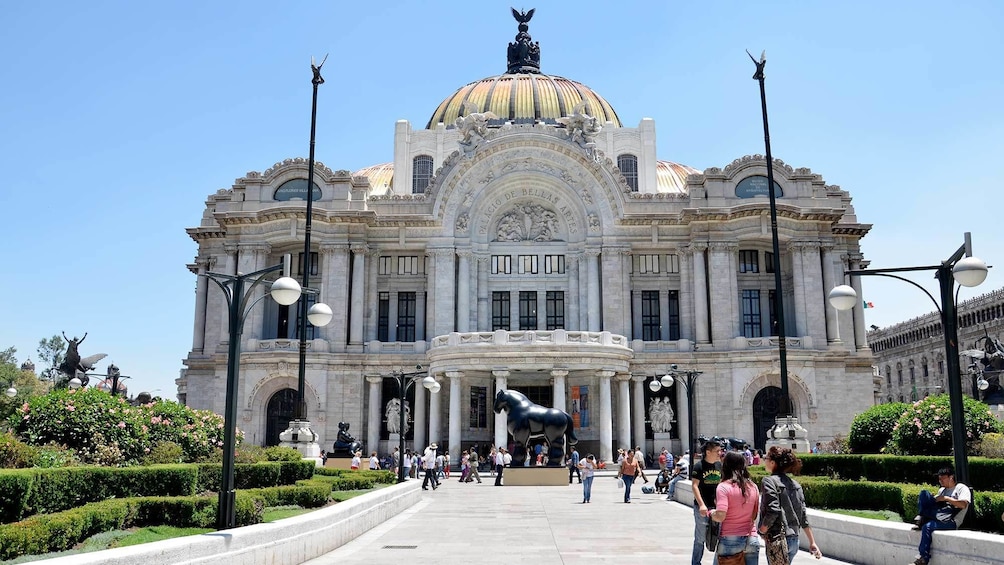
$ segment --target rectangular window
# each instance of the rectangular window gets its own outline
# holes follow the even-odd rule
[[[637,261],[638,265],[638,272],[642,274],[651,273],[659,273],[659,255],[651,254],[638,255]]]
[[[383,342],[389,341],[389,292],[380,292],[378,300],[378,333],[377,340]]]
[[[927,364],[925,363],[922,367],[923,375],[924,379],[928,379],[929,377],[929,368]]]
[[[915,368],[910,366],[909,370],[909,374],[910,382],[911,385],[916,384]]]
[[[507,255],[492,255],[491,272],[493,274],[511,274],[511,256]]]
[[[759,273],[759,263],[758,258],[759,252],[756,250],[739,250],[739,273]]]
[[[659,291],[641,291],[641,309],[642,339],[645,341],[657,341],[661,340],[660,308]]]
[[[546,291],[546,330],[564,329],[564,291]]]
[[[774,273],[775,266],[774,265],[774,254],[771,252],[764,252],[765,273]]]
[[[675,290],[670,290],[668,293],[668,302],[669,316],[668,320],[669,328],[669,340],[680,340],[680,312],[679,291]]]
[[[561,274],[565,273],[565,255],[545,255],[545,274]]]
[[[496,291],[492,293],[492,331],[499,330],[510,330],[510,292],[505,291],[503,292]]]
[[[758,337],[762,337],[760,294],[760,290],[741,290],[741,305],[743,329],[743,336],[749,338]]]
[[[519,291],[519,330],[537,330],[537,291]]]
[[[769,311],[768,315],[769,323],[769,332],[771,336],[779,336],[776,313],[776,295],[775,290],[768,290],[768,305]]]
[[[309,262],[310,260],[310,276],[316,276],[318,273],[318,252],[310,252]],[[301,251],[298,255],[297,274],[300,275],[296,278],[300,278],[304,272],[304,255]]]
[[[416,333],[416,310],[417,304],[415,292],[399,292],[398,298],[397,342],[414,342]]]
[[[379,256],[379,275],[390,275],[391,273],[392,257],[388,256]]]
[[[487,428],[487,387],[479,386],[472,386],[470,392],[470,428]]]
[[[672,274],[679,274],[679,256],[676,254],[670,254],[666,256],[666,272]]]
[[[418,256],[400,256],[398,259],[398,274],[401,275],[418,274]]]
[[[298,304],[294,304],[288,308],[291,309],[295,309],[296,315],[296,324],[294,336],[295,339],[300,339],[300,328],[301,326],[300,319],[301,310]],[[307,322],[306,327],[306,340],[312,340],[316,338],[317,327]],[[307,310],[317,302],[317,294],[305,294],[301,296],[301,300],[307,300]]]
[[[538,274],[538,255],[518,255],[518,274]]]

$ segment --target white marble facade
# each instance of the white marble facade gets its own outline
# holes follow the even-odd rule
[[[415,128],[407,121],[396,122],[392,162],[351,173],[316,164],[312,242],[317,264],[311,283],[334,311],[334,320],[310,339],[306,369],[308,416],[328,449],[342,420],[369,449],[386,452],[390,444],[382,409],[397,390],[380,376],[421,365],[443,385],[436,395],[417,385],[408,396],[412,409],[408,445],[445,444],[455,460],[462,446],[505,443],[504,421],[491,412],[497,388],[533,388],[553,405],[580,416],[580,448],[608,460],[617,447],[639,445],[658,450],[647,416],[652,398],[668,397],[675,412],[670,449],[679,453],[687,433],[687,407],[681,386],[651,394],[647,382],[673,364],[702,371],[694,397],[697,434],[738,436],[762,444],[763,423],[777,410],[768,393],[779,385],[777,338],[769,337],[773,278],[768,197],[749,193],[743,179],[762,180],[768,167],[762,155],[745,156],[701,172],[655,158],[655,122],[646,118],[631,128],[609,119],[587,145],[556,120],[507,120],[502,119],[465,145],[451,122]],[[848,193],[806,168],[795,168],[775,159],[772,172],[783,192],[778,205],[790,390],[795,412],[815,441],[846,433],[853,416],[873,404],[872,365],[861,309],[839,314],[825,303],[826,292],[863,261],[858,243],[871,226],[858,222]],[[208,197],[200,225],[187,231],[199,246],[192,272],[250,272],[302,253],[305,201],[276,199],[283,184],[308,177],[306,159],[288,159],[244,176]],[[266,300],[254,309],[244,328],[238,401],[246,441],[267,445],[289,416],[281,401],[296,385],[298,356],[294,316]],[[196,291],[193,342],[179,386],[188,405],[223,412],[228,328],[222,295],[200,277]],[[431,158],[433,177],[414,181],[424,160]]]

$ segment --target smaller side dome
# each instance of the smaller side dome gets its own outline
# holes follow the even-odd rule
[[[370,186],[369,195],[383,195],[389,193],[393,184],[394,168],[393,163],[383,163],[364,168],[357,171],[352,174],[353,177],[361,176],[366,177],[369,181]]]
[[[686,185],[686,178],[691,174],[698,174],[701,172],[691,167],[667,161],[661,160],[657,162],[657,192],[664,193],[687,194]]]

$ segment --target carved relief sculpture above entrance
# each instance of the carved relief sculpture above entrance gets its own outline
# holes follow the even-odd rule
[[[549,241],[556,241],[558,217],[554,211],[540,204],[528,203],[522,203],[515,206],[501,217],[497,225],[495,241],[507,241],[511,242],[528,241],[542,242]]]

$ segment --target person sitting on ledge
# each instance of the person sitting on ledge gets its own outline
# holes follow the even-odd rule
[[[922,531],[918,550],[919,554],[911,565],[926,565],[930,562],[933,533],[936,530],[954,530],[961,526],[971,501],[971,491],[965,484],[957,482],[952,467],[948,466],[938,470],[938,480],[941,487],[935,496],[927,490],[921,490],[918,499],[919,515],[914,518],[914,530]]]

